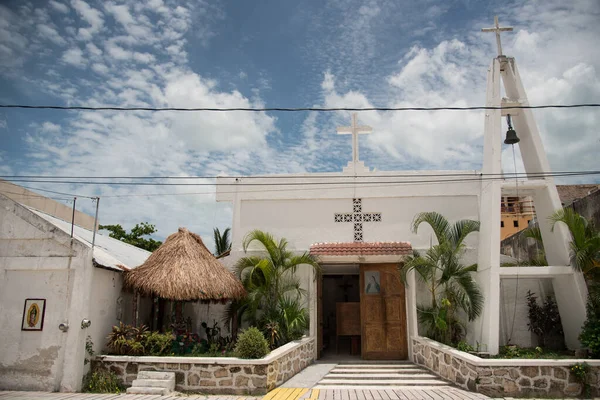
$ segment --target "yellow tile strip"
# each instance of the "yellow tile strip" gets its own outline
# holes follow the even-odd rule
[[[309,389],[305,388],[276,388],[264,396],[262,400],[298,400],[307,393]],[[315,394],[313,389],[313,393],[311,393],[311,400],[316,400]],[[317,391],[317,397],[318,395],[318,389]]]

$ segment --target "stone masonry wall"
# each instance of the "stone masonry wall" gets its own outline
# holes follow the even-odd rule
[[[263,359],[249,360],[234,358],[182,357],[140,357],[118,356],[97,356],[92,365],[93,370],[104,369],[115,372],[127,388],[131,385],[139,371],[157,371],[176,372],[176,390],[182,392],[199,392],[215,394],[259,395],[264,394],[283,383],[309,365],[314,361],[314,352],[315,342],[314,338],[306,338],[299,341],[289,343],[273,351]]]
[[[457,350],[425,338],[412,338],[412,353],[414,362],[429,369],[443,378],[465,389],[487,395],[491,397],[537,397],[554,398],[575,397],[582,394],[582,385],[576,381],[570,373],[569,366],[583,360],[529,360],[483,359]],[[588,376],[591,397],[600,396],[600,362],[588,360],[591,371]]]

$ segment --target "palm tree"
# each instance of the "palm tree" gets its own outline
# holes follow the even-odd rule
[[[591,222],[584,217],[580,215],[571,208],[564,208],[555,212],[550,218],[552,222],[552,231],[558,222],[564,223],[569,230],[572,238],[570,243],[571,257],[571,263],[574,268],[584,273],[588,278],[592,278],[600,266],[600,233]]]
[[[479,222],[472,220],[461,220],[452,224],[442,215],[436,212],[423,212],[416,216],[412,224],[412,231],[416,234],[421,223],[427,223],[433,230],[438,243],[432,246],[423,254],[415,250],[399,270],[406,281],[406,274],[410,271],[415,271],[418,278],[426,284],[431,297],[431,305],[418,305],[419,321],[427,327],[428,335],[434,339],[448,344],[459,340],[464,333],[465,328],[456,314],[460,311],[464,311],[469,321],[473,320],[481,314],[484,300],[483,296],[471,274],[477,270],[477,263],[466,267],[461,263],[460,259],[465,250],[464,240],[470,234],[479,230]]]
[[[215,246],[215,256],[221,255],[227,251],[231,249],[230,232],[230,228],[226,228],[221,235],[219,228],[214,228],[213,230]]]
[[[240,313],[244,314],[247,321],[263,330],[267,324],[277,323],[282,331],[282,340],[287,341],[308,327],[308,320],[305,309],[299,307],[305,294],[295,273],[300,265],[307,264],[317,271],[321,270],[316,258],[307,253],[296,255],[291,251],[287,250],[288,241],[282,238],[277,242],[271,234],[258,230],[254,230],[247,234],[243,241],[243,248],[246,252],[251,243],[257,242],[266,254],[259,256],[249,256],[239,259],[235,267],[237,276],[241,279],[248,293],[246,300],[237,310],[230,310],[230,316]]]

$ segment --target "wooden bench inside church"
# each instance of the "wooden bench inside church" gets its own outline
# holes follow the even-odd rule
[[[338,302],[336,305],[336,354],[339,354],[339,345],[340,337],[345,336],[350,337],[351,343],[351,355],[360,355],[361,320],[360,319],[360,302]]]

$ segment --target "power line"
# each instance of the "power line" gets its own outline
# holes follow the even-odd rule
[[[309,111],[318,112],[326,112],[349,111],[353,112],[366,111],[439,111],[443,110],[456,111],[485,110],[531,109],[566,108],[600,107],[600,103],[583,103],[577,104],[561,105],[557,104],[530,106],[511,106],[507,107],[485,106],[450,107],[446,106],[442,107],[365,107],[361,108],[343,107],[325,108],[327,107],[273,107],[251,108],[241,107],[225,108],[203,107],[192,108],[174,107],[128,107],[106,106],[93,107],[89,106],[64,106],[42,105],[4,104],[0,104],[0,108],[31,109],[69,110],[72,111],[139,111],[162,112],[166,111],[183,112],[231,112],[235,111],[250,112],[305,112]]]
[[[346,176],[337,174],[317,175],[311,173],[311,176],[303,175],[233,175],[229,176],[217,175],[165,176],[102,176],[78,175],[0,175],[0,179],[134,179],[143,180],[162,179],[171,180],[204,179],[282,179],[324,179],[345,177],[350,178],[372,178],[376,176],[372,175],[358,175]],[[473,175],[482,176],[495,176],[510,177],[521,176],[523,177],[562,174],[595,174],[600,172],[593,170],[561,171],[520,172],[484,173],[480,172],[466,170],[462,172],[435,173],[433,174],[419,172],[410,174],[388,174],[377,176],[386,178],[393,177],[445,177]]]
[[[356,181],[350,182],[346,181],[334,182],[264,182],[254,183],[256,182],[209,183],[204,182],[198,183],[144,182],[84,181],[41,179],[6,179],[7,182],[49,183],[54,184],[93,185],[136,186],[239,186],[271,186],[275,185],[288,186],[295,186],[346,185],[350,183],[354,185],[393,184],[412,183],[438,183],[467,182],[497,180],[506,180],[510,178],[511,174],[506,174],[502,176],[484,176],[481,174],[473,174],[473,177],[450,179],[417,180],[397,181]],[[549,173],[536,175],[528,174],[527,177],[532,178],[558,177],[596,175],[600,175],[600,171],[586,171],[582,172]],[[352,176],[338,176],[342,178],[352,179]],[[388,178],[385,176],[375,177],[378,178]],[[420,178],[417,175],[413,177]]]

